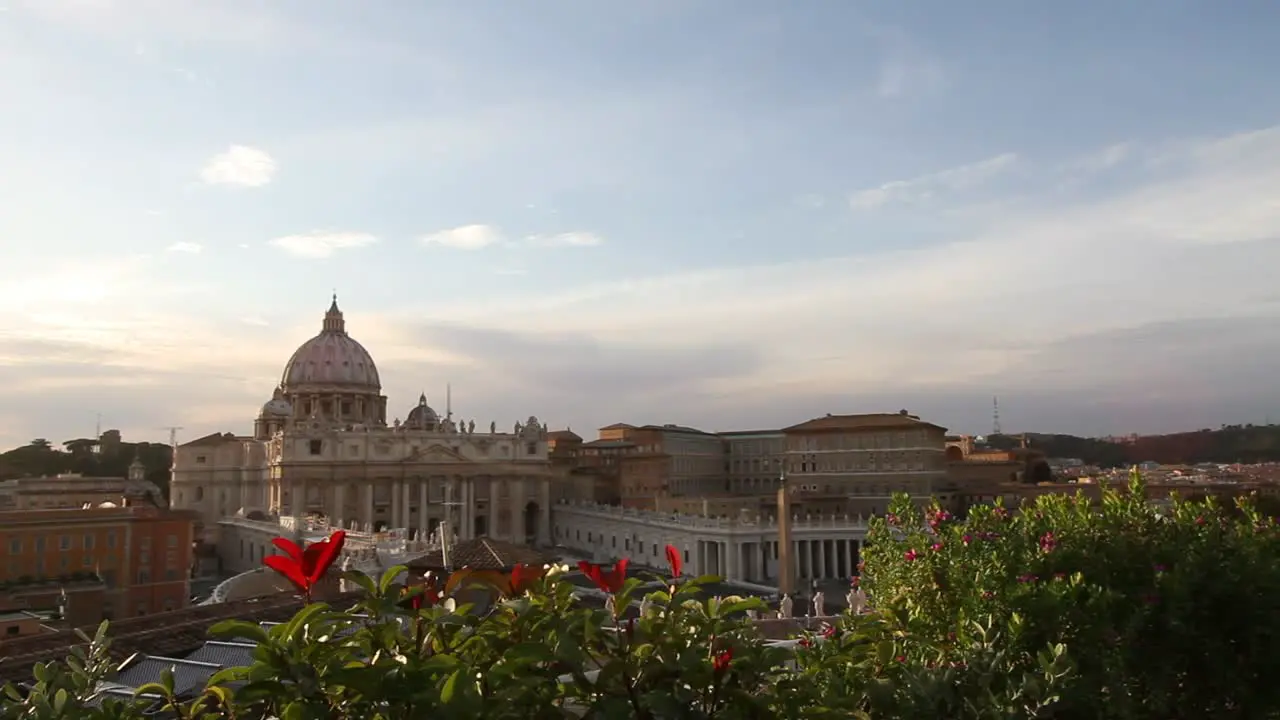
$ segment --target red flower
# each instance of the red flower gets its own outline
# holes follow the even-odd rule
[[[535,583],[545,576],[546,568],[534,567],[523,564],[517,564],[512,570],[510,577],[510,595],[519,596],[530,590]]]
[[[345,540],[345,531],[337,530],[327,539],[309,545],[303,550],[286,538],[276,538],[271,542],[288,555],[267,556],[263,560],[264,565],[278,572],[292,583],[309,603],[313,587],[325,574],[341,553]]]
[[[429,578],[425,583],[420,586],[420,592],[414,593],[408,597],[408,606],[415,611],[420,610],[424,607],[433,607],[441,600],[441,594],[433,577]],[[412,592],[414,588],[406,588],[406,593]]]
[[[729,648],[715,656],[713,660],[713,671],[718,674],[724,672],[729,668],[733,655],[732,648]]]
[[[682,557],[680,552],[675,546],[668,544],[665,548],[666,558],[671,571],[671,575],[673,580],[682,576]]]
[[[616,562],[611,572],[606,573],[600,565],[583,561],[579,561],[579,568],[583,574],[593,581],[596,586],[604,592],[617,594],[622,588],[626,579],[626,571],[630,559],[622,558]]]
[[[917,559],[918,555],[914,549],[910,549],[904,553],[904,559],[909,562],[913,561]]]

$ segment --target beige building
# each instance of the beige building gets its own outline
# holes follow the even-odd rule
[[[924,500],[946,486],[945,429],[902,411],[898,413],[847,415],[829,415],[785,428],[787,481],[799,503],[825,498],[839,500],[844,512],[859,514],[878,514],[884,512],[894,493],[904,492]]]
[[[264,519],[320,517],[334,526],[374,529],[404,529],[416,534],[431,532],[446,516],[460,540],[486,536],[523,543],[549,543],[550,481],[546,426],[532,416],[501,431],[494,422],[478,429],[475,422],[454,418],[451,406],[442,414],[431,407],[423,394],[402,420],[387,421],[387,405],[374,359],[348,332],[336,299],[325,314],[320,334],[304,343],[287,362],[280,383],[255,420],[254,435],[214,434],[180,445],[175,452],[171,493],[173,507],[199,511],[205,542],[216,542],[217,521],[234,515]]]
[[[775,492],[779,486],[783,472],[787,449],[786,434],[780,430],[740,431],[719,433],[726,443],[726,469],[730,492],[741,495],[748,494],[762,494]]]
[[[161,490],[153,483],[145,480],[146,469],[138,459],[130,465],[128,477],[95,477],[69,473],[51,477],[21,478],[0,482],[0,510],[22,510],[94,507],[109,503],[118,506],[141,503],[164,506]]]

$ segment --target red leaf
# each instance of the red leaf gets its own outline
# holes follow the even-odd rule
[[[544,568],[534,567],[523,564],[517,564],[512,570],[510,578],[509,589],[511,595],[522,595],[532,584],[536,582],[544,576],[546,572]]]
[[[582,573],[588,578],[603,592],[611,592],[609,585],[604,576],[601,566],[585,561],[580,561],[578,566]]]
[[[721,673],[727,670],[732,660],[733,654],[732,649],[730,648],[717,655],[713,661],[713,668],[716,673]]]
[[[666,558],[671,570],[672,579],[676,579],[682,576],[682,557],[680,552],[675,546],[668,544],[665,548]]]
[[[284,552],[297,563],[301,563],[303,558],[303,551],[298,545],[287,539],[282,537],[278,537],[272,540],[272,544]]]
[[[606,582],[608,591],[615,594],[621,590],[627,578],[626,572],[629,562],[629,558],[621,558],[615,565],[612,571],[607,577],[603,578]]]
[[[338,530],[325,540],[309,545],[304,552],[301,565],[301,569],[311,584],[318,582],[326,573],[339,555],[345,542],[345,531]]]
[[[288,557],[277,555],[263,557],[263,564],[279,573],[288,580],[303,594],[307,593],[310,587],[310,583],[298,564]]]

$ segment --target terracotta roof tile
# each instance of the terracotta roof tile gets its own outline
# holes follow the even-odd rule
[[[461,568],[465,567],[478,570],[508,570],[520,564],[541,566],[551,561],[548,557],[530,548],[487,538],[480,538],[461,542],[451,548],[450,561],[454,568]],[[409,563],[410,569],[415,571],[442,570],[444,566],[441,552],[437,549]]]

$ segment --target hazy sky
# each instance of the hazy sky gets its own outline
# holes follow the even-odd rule
[[[247,432],[295,347],[316,333],[335,288],[352,333],[377,359],[393,415],[404,415],[423,389],[439,408],[449,381],[458,415],[505,426],[531,414],[588,435],[607,422],[675,422],[718,430],[784,426],[827,412],[911,411],[961,432],[989,431],[992,395],[1000,395],[1004,428],[1096,434],[1176,430],[1280,418],[1280,391],[1271,368],[1280,347],[1280,4],[1268,0],[1135,2],[650,0],[624,3],[593,0],[364,0],[0,0],[0,446],[91,435],[97,415],[133,440],[168,438],[162,426],[181,425],[184,440],[215,430]]]

